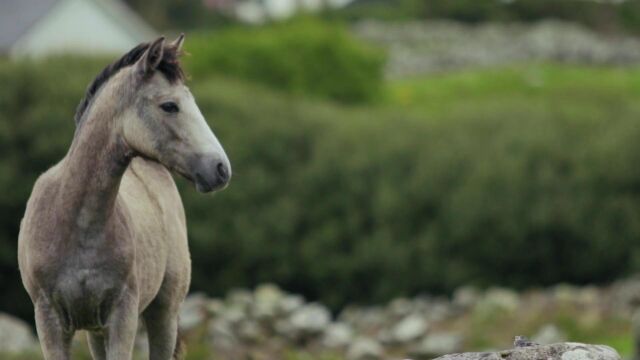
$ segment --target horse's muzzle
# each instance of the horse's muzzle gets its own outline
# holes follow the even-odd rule
[[[214,156],[203,156],[197,158],[191,172],[194,174],[193,178],[197,191],[204,193],[220,190],[227,186],[231,178],[231,166],[227,158],[222,159]]]

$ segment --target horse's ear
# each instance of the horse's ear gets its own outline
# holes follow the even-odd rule
[[[175,48],[178,53],[180,53],[185,39],[185,35],[186,34],[182,33],[171,43],[171,46]]]
[[[142,74],[145,76],[151,75],[155,71],[162,60],[163,56],[165,37],[159,37],[150,45],[144,54],[139,60],[137,65],[140,72]]]

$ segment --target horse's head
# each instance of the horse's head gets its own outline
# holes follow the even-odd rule
[[[135,89],[123,127],[124,139],[133,150],[142,156],[156,160],[195,183],[197,190],[201,192],[208,192],[224,188],[231,178],[231,168],[229,160],[218,140],[206,122],[191,93],[184,83],[184,78],[178,63],[178,59],[184,38],[183,34],[172,43],[166,45],[163,37],[150,44],[144,53],[132,67],[130,75],[134,77]]]

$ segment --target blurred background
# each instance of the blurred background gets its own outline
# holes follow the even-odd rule
[[[196,193],[188,182],[177,179],[186,208],[193,261],[192,293],[183,308],[181,324],[191,350],[188,359],[360,359],[430,358],[453,351],[509,348],[514,335],[526,335],[544,343],[568,340],[601,343],[615,347],[625,358],[633,356],[633,314],[640,297],[640,218],[640,1],[628,0],[5,0],[0,3],[0,189],[0,302],[0,351],[3,359],[40,359],[32,326],[32,305],[20,282],[16,256],[17,233],[25,205],[36,177],[64,156],[74,133],[73,113],[88,84],[103,67],[141,41],[186,32],[184,64],[194,96],[231,159],[235,175],[228,189],[211,197]],[[75,355],[87,359],[86,348],[78,344]]]

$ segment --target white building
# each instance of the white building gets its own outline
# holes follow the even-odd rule
[[[118,0],[0,0],[0,53],[14,57],[40,57],[53,54],[71,53],[92,54],[113,54],[126,52],[139,43],[151,40],[155,35],[154,30],[126,5]]]
[[[347,5],[354,0],[233,0],[229,1],[211,0],[205,0],[205,4],[209,3],[211,8],[216,8],[231,14],[240,21],[251,24],[261,24],[273,20],[280,20],[288,18],[298,13],[313,13],[328,8],[338,9]]]

